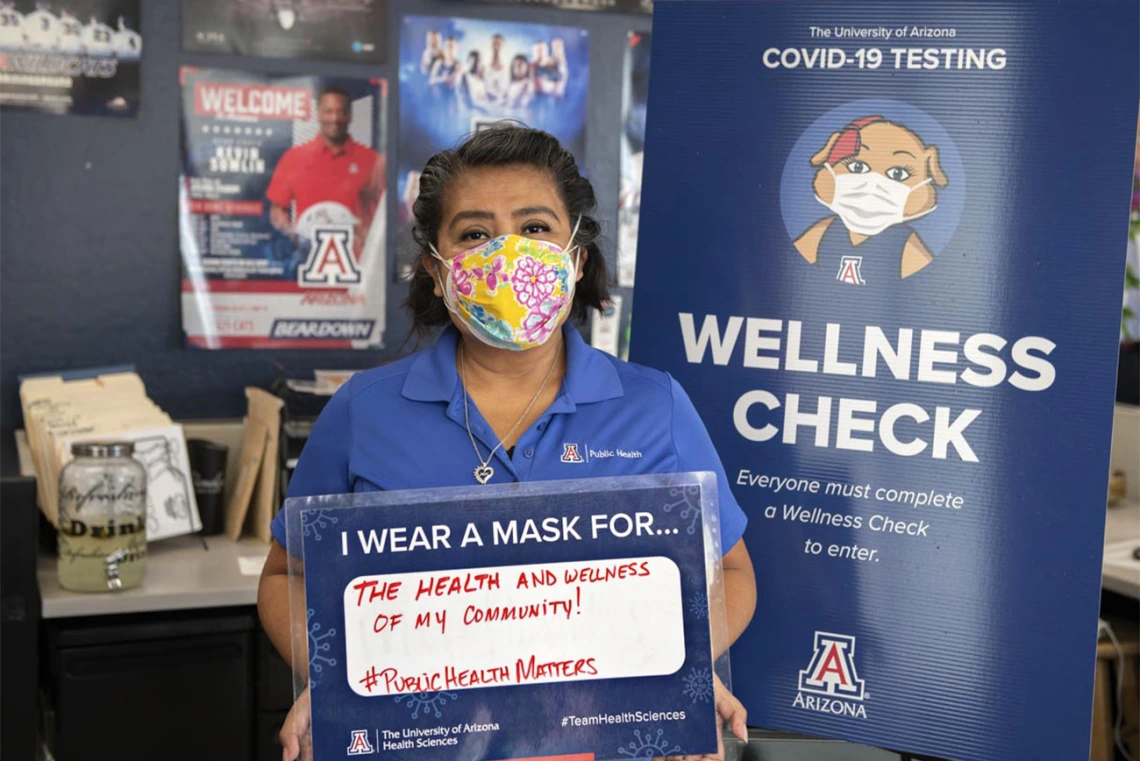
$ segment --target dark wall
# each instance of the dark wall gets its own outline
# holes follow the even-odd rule
[[[177,0],[142,0],[143,54],[140,111],[135,120],[3,112],[0,123],[0,420],[13,425],[19,416],[18,374],[124,363],[135,363],[153,399],[176,418],[229,417],[244,414],[244,385],[268,386],[280,364],[293,377],[309,377],[312,368],[351,368],[372,366],[394,358],[409,323],[391,307],[385,350],[369,352],[211,351],[185,349],[181,329],[177,196],[180,96],[177,71],[181,65],[273,72],[384,76],[390,83],[388,155],[396,156],[399,103],[396,65],[400,15],[448,15],[578,26],[590,31],[590,112],[587,124],[587,172],[594,185],[606,236],[606,257],[613,265],[619,174],[619,142],[622,57],[628,30],[648,31],[650,17],[480,5],[451,0],[391,0],[389,63],[381,67],[343,64],[182,54]],[[389,256],[394,255],[396,193],[389,193]],[[396,188],[395,160],[389,159],[388,189]],[[403,288],[389,295],[390,303],[402,300]]]

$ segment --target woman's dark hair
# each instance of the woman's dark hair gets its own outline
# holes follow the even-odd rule
[[[436,246],[442,220],[445,195],[452,183],[466,171],[485,167],[504,166],[529,166],[546,172],[554,183],[568,213],[571,227],[582,216],[574,243],[588,254],[582,269],[582,277],[577,284],[570,318],[580,323],[586,320],[589,308],[600,309],[609,298],[606,264],[599,246],[601,231],[600,223],[592,215],[596,206],[594,190],[588,180],[581,176],[574,158],[551,134],[534,129],[510,125],[501,125],[475,133],[457,148],[441,152],[429,159],[420,178],[419,194],[413,208],[414,217],[413,236],[419,250],[406,305],[412,316],[413,330],[421,334],[450,322],[448,310],[442,299],[433,294],[435,282],[424,262],[431,256],[429,242]]]

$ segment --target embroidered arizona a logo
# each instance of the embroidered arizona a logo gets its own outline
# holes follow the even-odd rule
[[[347,750],[347,755],[360,755],[373,754],[375,750],[369,739],[367,730],[352,730],[352,738]]]
[[[563,452],[561,458],[561,462],[566,463],[581,463],[584,461],[578,451],[578,444],[564,443],[563,446]]]
[[[858,678],[854,662],[855,640],[853,636],[835,634],[816,631],[814,638],[814,653],[808,668],[799,672],[799,691],[846,698],[854,700],[864,700],[864,681]]]
[[[342,227],[318,227],[313,230],[313,244],[305,263],[298,271],[298,278],[300,286],[315,287],[336,287],[362,283],[361,273],[352,253],[352,228]]]
[[[841,264],[837,274],[836,279],[842,282],[857,285],[862,285],[866,283],[861,274],[861,270],[862,256],[843,256],[841,260]]]

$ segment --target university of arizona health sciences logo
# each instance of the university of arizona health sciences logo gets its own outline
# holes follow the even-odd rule
[[[352,730],[352,734],[350,744],[347,749],[347,754],[351,756],[373,754],[375,750],[368,736],[368,730]]]
[[[858,677],[855,664],[855,637],[846,635],[816,631],[814,635],[814,651],[807,669],[799,671],[798,691],[792,706],[823,713],[866,719],[866,711],[862,702],[865,696],[864,681]]]

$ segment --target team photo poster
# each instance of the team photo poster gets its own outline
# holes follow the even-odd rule
[[[388,0],[227,0],[182,0],[182,46],[185,51],[275,58],[329,60],[359,63],[382,63],[387,60],[388,20]]]
[[[50,4],[28,0],[0,0],[0,107],[49,113],[133,117],[139,106],[140,61],[143,40],[140,31],[140,0],[65,0]]]
[[[188,345],[203,348],[285,348],[362,349],[383,345],[386,297],[384,130],[387,86],[385,80],[272,75],[187,68],[182,69],[182,171],[179,188],[183,323]]]
[[[641,198],[641,182],[643,161],[652,38],[650,33],[627,32],[627,44],[623,60],[620,165],[621,174],[618,219],[619,226],[618,245],[618,286],[633,289],[635,282],[638,226]]]
[[[418,194],[420,172],[428,159],[440,150],[456,146],[465,136],[506,120],[551,132],[584,165],[585,135],[589,74],[589,38],[587,30],[567,27],[458,18],[409,16],[403,18],[400,35],[400,114],[398,190],[400,201],[401,241],[409,243],[413,204]],[[409,278],[413,261],[401,260],[396,277]],[[411,250],[410,245],[402,245],[400,251]]]

